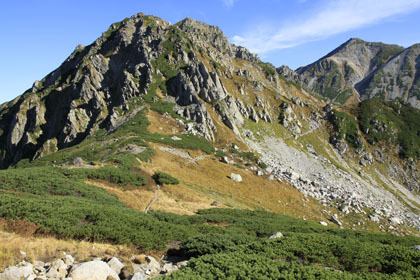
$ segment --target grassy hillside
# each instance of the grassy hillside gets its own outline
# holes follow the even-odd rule
[[[166,245],[176,240],[183,242],[181,248],[170,253],[187,258],[192,258],[189,266],[173,274],[170,278],[177,279],[266,279],[285,277],[289,279],[298,279],[318,277],[325,279],[367,279],[386,279],[391,276],[395,279],[414,279],[419,276],[420,253],[409,248],[420,243],[420,239],[412,237],[400,237],[328,228],[317,224],[263,211],[255,211],[224,209],[212,209],[199,211],[197,215],[186,216],[157,212],[148,215],[126,207],[113,196],[98,188],[80,183],[75,183],[73,178],[58,168],[48,172],[47,168],[30,168],[25,170],[26,177],[14,170],[2,171],[1,180],[9,182],[8,187],[1,189],[0,210],[1,218],[8,220],[22,220],[39,225],[42,230],[60,237],[134,245],[141,251],[147,251],[151,249],[164,250]],[[272,234],[280,230],[285,236],[281,239],[266,239]],[[57,180],[65,189],[60,191],[61,187],[45,189],[44,184],[53,186]],[[48,178],[38,182],[34,179],[42,174],[49,174]],[[31,186],[21,188],[22,184]]]

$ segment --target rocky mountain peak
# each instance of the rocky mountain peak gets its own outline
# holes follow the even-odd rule
[[[181,30],[187,33],[194,42],[204,48],[206,44],[213,46],[217,51],[223,54],[227,54],[233,58],[237,58],[254,62],[261,62],[257,55],[250,52],[245,48],[241,46],[237,46],[230,43],[228,39],[219,27],[195,20],[191,18],[185,18],[185,19],[175,24]]]
[[[363,99],[375,97],[379,97],[386,100],[400,99],[417,108],[420,108],[420,81],[419,76],[420,66],[418,62],[420,58],[420,44],[415,44],[392,57],[386,64],[372,72],[355,86]]]
[[[383,43],[367,42],[357,38],[351,38],[328,54],[315,62],[304,67],[300,67],[296,71],[299,75],[298,80],[309,90],[328,98],[339,103],[343,103],[347,101],[350,96],[359,94],[355,89],[355,85],[363,80],[371,73],[382,67],[394,56],[404,50],[404,48],[396,45],[388,45]]]
[[[193,18],[188,17],[175,24],[180,28],[180,29],[186,32],[189,32],[196,33],[200,32],[208,34],[214,33],[216,35],[220,36],[224,36],[223,32],[221,30],[218,26],[210,25],[206,23],[199,21],[193,19]]]
[[[225,123],[237,132],[236,122],[242,122],[235,100],[230,97],[222,81],[221,76],[232,78],[234,68],[230,66],[234,59],[246,60],[252,63],[260,63],[259,58],[244,48],[230,44],[227,38],[219,28],[188,18],[173,25],[159,18],[140,13],[112,24],[98,39],[88,46],[78,45],[70,56],[56,69],[40,81],[35,82],[32,88],[12,103],[0,107],[0,116],[3,120],[0,125],[1,150],[0,167],[5,167],[24,158],[34,159],[51,152],[76,145],[100,129],[112,130],[125,121],[142,106],[146,95],[156,95],[159,89],[164,97],[177,105],[176,111],[182,116],[195,121],[195,125],[189,127],[192,132],[200,134],[213,141],[215,128],[204,103],[214,104],[219,99],[218,112]],[[270,119],[266,111],[262,116],[266,119]],[[225,112],[224,108],[231,108],[233,112]],[[252,116],[256,114],[254,110],[249,109]],[[230,106],[223,102],[235,104]]]
[[[219,27],[210,25],[199,21],[197,21],[191,18],[186,18],[175,25],[179,27],[180,31],[181,30],[189,34],[189,35],[194,42],[201,42],[212,45],[216,49],[220,52],[226,52],[230,55],[232,55],[232,49],[228,39],[220,29]]]

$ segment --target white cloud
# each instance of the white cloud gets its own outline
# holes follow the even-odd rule
[[[236,2],[239,0],[222,0],[224,5],[227,7],[233,7],[235,3]]]
[[[231,39],[235,44],[239,44],[249,48],[252,52],[262,53],[278,49],[288,48],[312,41],[380,22],[394,16],[411,12],[420,7],[420,0],[383,0],[379,1],[375,0],[328,0],[320,4],[319,9],[308,15],[303,19],[299,19],[279,26],[279,28],[273,29],[274,23],[262,25],[255,28],[240,36],[236,35]]]

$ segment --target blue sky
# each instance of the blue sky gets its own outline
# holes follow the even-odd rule
[[[39,80],[59,66],[68,56],[78,44],[89,45],[113,23],[139,12],[156,15],[172,23],[190,17],[220,27],[232,42],[243,45],[260,55],[263,61],[271,62],[276,66],[287,65],[294,69],[311,63],[329,52],[350,38],[355,37],[370,41],[398,44],[407,47],[420,41],[420,0],[252,0],[221,0],[203,1],[181,0],[123,0],[117,1],[99,0],[42,0],[38,1],[28,0],[2,1],[0,13],[0,24],[2,32],[0,42],[0,103],[8,101],[19,95],[29,88],[35,80]]]

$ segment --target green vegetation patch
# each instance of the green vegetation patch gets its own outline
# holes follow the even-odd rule
[[[282,75],[278,74],[280,75],[278,75],[280,79],[284,81],[288,86],[294,86],[296,88],[301,90],[302,88],[303,87],[299,84],[293,81],[286,78]]]
[[[156,183],[161,185],[166,184],[175,184],[173,185],[179,184],[179,180],[175,178],[170,175],[163,172],[155,172],[153,176],[152,177],[155,181]]]
[[[14,193],[18,195],[25,193],[42,196],[71,196],[88,199],[107,204],[120,204],[116,197],[108,194],[105,190],[87,185],[77,179],[84,176],[74,175],[78,171],[56,167],[37,167],[33,168],[17,169],[0,170],[0,190],[3,192]]]
[[[383,141],[389,141],[400,146],[400,156],[403,158],[420,158],[420,110],[398,101],[384,101],[377,98],[365,100],[360,104],[360,111],[359,115],[360,122],[360,126],[368,142],[372,144]]]
[[[378,54],[376,60],[378,68],[379,68],[389,61],[389,59],[404,50],[404,48],[399,46],[390,45],[388,46],[384,45],[384,46]]]
[[[74,196],[63,197],[57,196],[44,196],[28,194],[16,194],[0,191],[0,217],[15,220],[25,220],[39,225],[44,229],[60,237],[80,239],[98,242],[109,242],[119,244],[133,244],[142,250],[159,249],[164,249],[167,243],[189,235],[185,228],[167,223],[158,221],[152,217],[121,205],[117,202],[113,203],[106,203],[92,199],[85,199]]]
[[[179,252],[182,256],[191,258],[188,266],[161,279],[415,279],[420,276],[419,262],[420,258],[420,253],[409,248],[420,239],[413,237],[398,237],[387,235],[328,228],[312,223],[262,211],[244,211],[228,209],[209,209],[200,211],[197,216],[192,216],[190,222],[195,222],[218,225],[222,224],[226,227],[205,228],[205,232],[184,241]],[[276,239],[266,238],[279,230],[285,237]],[[184,223],[172,217],[165,221]],[[163,216],[158,217],[163,220]]]
[[[181,279],[282,279],[370,279],[415,279],[420,277],[420,253],[409,248],[420,243],[420,239],[415,237],[400,237],[324,227],[318,224],[264,211],[257,211],[226,209],[213,209],[201,210],[193,216],[156,212],[147,215],[141,212],[126,207],[114,196],[99,188],[79,182],[85,175],[78,171],[60,168],[39,167],[35,168],[4,170],[0,172],[0,217],[7,220],[24,220],[39,225],[43,230],[59,237],[120,244],[132,244],[142,251],[157,249],[161,250],[174,240],[182,241],[181,249],[172,253],[181,257],[190,258],[190,265],[164,278]],[[277,239],[267,239],[271,234],[281,231],[285,237]],[[168,178],[162,172],[158,178]]]
[[[147,131],[147,126],[150,125],[150,121],[144,116],[144,111],[140,111],[132,120],[124,124],[114,133],[114,137],[124,136],[131,135],[135,136],[139,136],[146,141],[165,144],[178,148],[191,149],[197,149],[209,154],[213,153],[215,150],[213,145],[209,141],[202,137],[193,135],[176,135],[176,136],[182,140],[174,140],[173,137],[174,135],[163,135],[155,133],[151,133]]]
[[[276,70],[275,70],[274,66],[270,65],[272,64],[266,63],[261,62],[260,64],[259,62],[259,64],[262,68],[266,76],[267,77],[274,76],[276,74]]]
[[[175,57],[178,56],[178,52],[177,45],[183,41],[182,35],[182,31],[177,28],[179,27],[173,26],[169,31],[165,39],[161,44],[164,51],[161,55],[159,55],[157,59],[152,61],[152,65],[155,69],[159,69],[161,73],[165,76],[166,80],[176,76],[179,71],[174,66],[169,63],[168,57],[171,56]]]
[[[112,166],[106,166],[97,169],[93,168],[76,168],[67,170],[67,172],[63,172],[67,175],[80,179],[94,179],[103,180],[122,186],[130,185],[135,186],[142,186],[147,184],[147,181],[145,177],[126,170],[121,168],[117,168]]]
[[[359,133],[358,125],[356,120],[353,117],[346,113],[335,110],[333,110],[329,118],[330,123],[333,125],[334,131],[338,140],[346,140],[352,147],[357,148],[362,147],[363,143]]]
[[[218,61],[212,60],[211,59],[211,63],[214,69],[216,69],[220,68],[220,63],[216,62]]]

